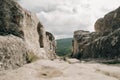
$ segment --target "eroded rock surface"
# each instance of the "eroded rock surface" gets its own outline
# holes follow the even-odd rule
[[[20,67],[26,63],[27,63],[26,58],[27,57],[26,53],[27,53],[26,49],[27,49],[25,44],[23,40],[18,37],[12,36],[14,35],[11,35],[7,36],[0,36],[0,70],[9,69],[7,68],[11,69]]]
[[[92,33],[85,31],[77,31],[74,33],[73,48],[73,52],[72,57],[81,58],[81,59],[84,58],[84,59],[91,58],[93,59],[96,58],[113,59],[117,59],[120,58],[120,6],[119,8],[105,15],[105,17],[103,18],[98,19],[95,24],[95,28],[96,32],[92,32]]]
[[[113,31],[119,28],[120,28],[120,7],[115,10],[105,15],[104,18],[101,18],[97,20],[95,24],[95,28],[96,32],[108,32]]]
[[[53,58],[56,56],[52,56],[50,55],[55,55],[54,50],[53,48],[53,53],[47,53],[52,50],[48,50],[47,48],[47,52],[45,45],[54,47],[53,46],[53,45],[49,45],[51,44],[47,42],[47,37],[51,37],[51,35],[46,35],[46,32],[43,26],[40,22],[35,14],[28,11],[22,8],[18,3],[13,0],[0,0],[0,34],[0,53],[0,63],[3,64],[1,69],[6,69],[15,68],[14,66],[16,65],[21,66],[27,62],[25,58],[30,57],[25,55],[31,53],[39,57],[40,58]],[[3,56],[7,57],[5,56],[10,55],[9,58],[9,59],[4,58]],[[52,40],[51,43],[54,44],[52,41],[56,40],[54,39],[56,38],[51,38],[55,40]],[[13,35],[15,40],[12,39],[14,38],[10,36]]]
[[[46,51],[51,55],[48,57],[52,58],[56,57],[56,51],[55,53],[56,46],[57,44],[54,36],[52,36],[54,35],[49,32],[46,32],[46,41],[47,39],[45,47]]]
[[[80,61],[75,59],[71,59],[71,60],[68,61],[70,62],[66,62],[58,60],[51,61],[49,60],[40,60],[31,64],[24,65],[24,66],[18,69],[11,71],[0,71],[0,80],[74,80],[72,79],[77,80],[119,80],[120,78],[120,67],[115,66],[111,66],[95,63],[80,63]]]

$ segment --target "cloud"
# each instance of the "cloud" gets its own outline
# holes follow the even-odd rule
[[[56,38],[60,38],[71,37],[73,36],[73,32],[76,30],[85,30],[94,31],[94,27],[93,27],[95,22],[98,18],[102,17],[107,13],[112,10],[113,10],[119,6],[120,2],[120,0],[103,0],[105,1],[97,0],[49,0],[51,1],[45,0],[21,0],[20,3],[22,6],[33,12],[35,12],[42,23],[46,28],[46,29],[54,34]]]

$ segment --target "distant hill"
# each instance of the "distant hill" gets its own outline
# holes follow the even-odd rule
[[[72,38],[63,38],[65,39],[60,39],[56,40],[57,42],[57,47],[56,52],[58,56],[69,56],[70,55],[72,51],[71,52],[72,48]]]

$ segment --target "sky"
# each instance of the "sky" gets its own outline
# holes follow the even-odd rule
[[[73,35],[74,31],[79,30],[83,30],[90,31],[90,32],[94,31],[94,24],[96,20],[102,17],[104,17],[104,15],[113,10],[114,10],[120,6],[120,0],[20,0],[20,5],[21,5],[25,8],[35,13],[38,17],[40,21],[46,29],[46,30],[50,32],[54,35],[56,39],[65,38],[73,37]]]

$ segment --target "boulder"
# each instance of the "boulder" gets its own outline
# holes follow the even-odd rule
[[[72,56],[74,57],[78,57],[79,58],[78,54],[79,56],[79,51],[80,51],[79,47],[84,45],[86,42],[86,40],[88,40],[90,32],[89,31],[85,31],[79,30],[74,32],[74,36],[72,44],[73,46],[73,50],[72,54],[73,52]]]
[[[120,58],[120,6],[119,8],[105,15],[104,18],[101,18],[96,21],[95,26],[95,31],[97,32],[92,32],[92,33],[85,31],[80,31],[82,30],[76,31],[74,32],[73,49],[72,57],[78,58],[81,59],[86,59],[90,58],[95,59],[116,59]]]
[[[120,7],[115,10],[105,15],[104,18],[101,18],[96,21],[95,26],[96,27],[94,27],[96,32],[110,32],[115,30],[119,28],[120,28]]]
[[[26,48],[27,50],[25,43],[21,38],[11,35],[7,36],[0,36],[0,70],[11,69],[17,68],[22,66],[23,65],[27,63],[27,59],[26,61],[27,57],[27,53],[26,55],[27,51]]]
[[[25,9],[22,8],[18,3],[13,0],[0,0],[0,34],[0,55],[1,53],[0,57],[2,57],[0,60],[0,63],[3,64],[1,69],[6,69],[15,68],[16,65],[21,66],[26,63],[27,63],[27,59],[29,59],[29,54],[35,55],[36,56],[40,58],[55,58],[55,57],[55,53],[47,53],[52,50],[48,50],[45,45],[54,47],[55,42],[54,44],[55,37],[54,39],[52,34],[52,40],[47,41],[48,37],[49,36],[51,40],[51,35],[46,34],[45,28],[43,26],[40,22],[35,14],[30,12]],[[7,55],[11,55],[9,57],[9,60],[3,57]],[[55,52],[54,49],[51,51]],[[49,44],[52,43],[52,45]],[[12,39],[14,38],[15,40]],[[53,55],[54,55],[54,56],[50,56]],[[12,38],[11,36],[12,34]],[[13,54],[13,58],[12,56]],[[24,55],[26,56],[23,56]]]
[[[45,45],[45,48],[48,53],[49,55],[50,53],[49,58],[56,58],[56,51],[55,53],[57,43],[56,42],[55,37],[53,36],[54,35],[49,32],[46,32],[46,44],[48,45]]]

